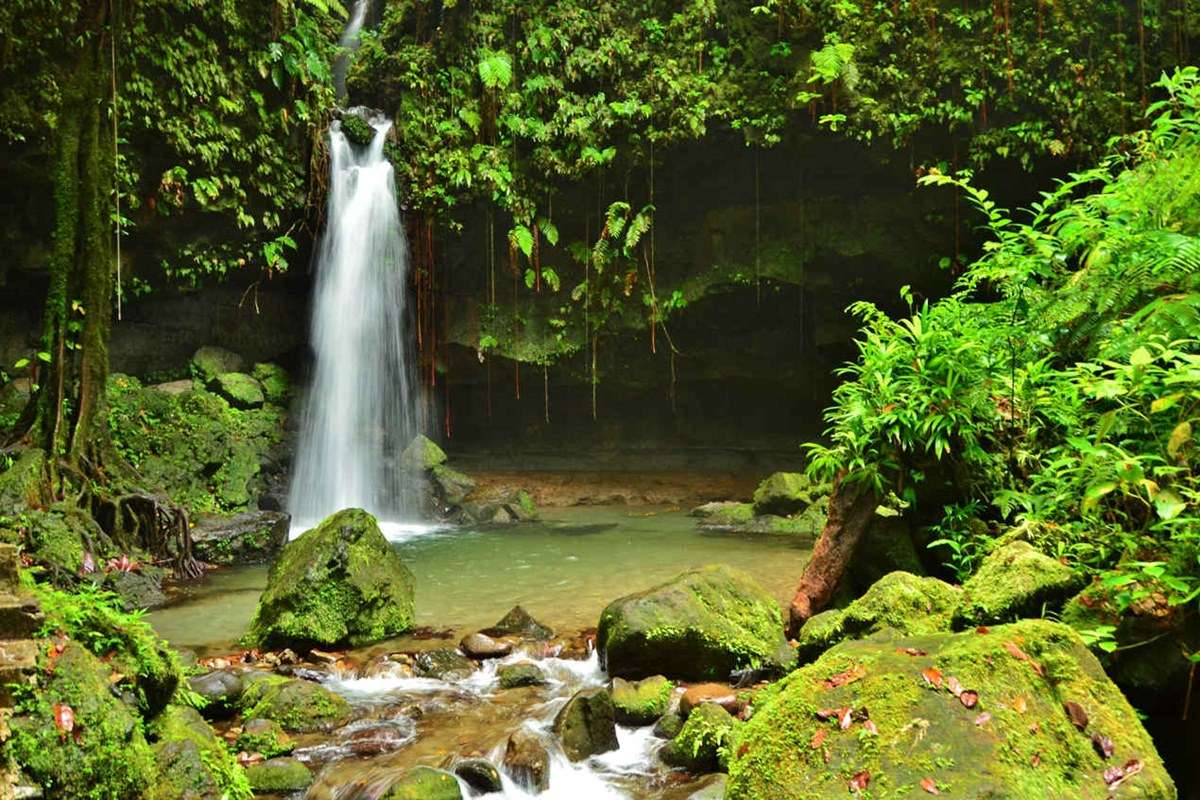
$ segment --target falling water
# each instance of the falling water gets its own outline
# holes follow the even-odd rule
[[[391,123],[380,115],[367,116],[375,135],[368,146],[353,145],[335,121],[330,130],[330,180],[326,230],[319,249],[311,334],[316,357],[315,372],[304,411],[289,505],[296,529],[302,530],[341,508],[360,506],[385,521],[411,519],[412,499],[406,495],[404,475],[393,462],[416,431],[416,407],[406,324],[408,249],[395,194],[393,168],[382,152]]]
[[[339,41],[339,45],[344,51],[342,55],[337,58],[333,66],[333,76],[336,96],[341,103],[346,97],[346,76],[349,65],[348,55],[358,48],[360,41],[359,36],[365,21],[370,5],[370,0],[356,0],[351,10],[350,17]]]

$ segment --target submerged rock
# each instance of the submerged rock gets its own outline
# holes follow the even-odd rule
[[[200,560],[208,563],[224,565],[257,563],[270,561],[287,541],[291,517],[287,513],[272,511],[248,511],[231,517],[211,516],[202,517],[192,530],[193,554]]]
[[[384,538],[374,517],[359,509],[347,509],[333,515],[286,545],[269,572],[267,584],[246,637],[248,642],[267,647],[350,644],[360,647],[404,632],[413,626],[413,577],[400,557]]]
[[[502,689],[507,689],[542,685],[546,683],[545,673],[535,664],[531,662],[521,662],[521,663],[501,665],[497,670],[497,678]]]
[[[689,570],[659,586],[612,601],[601,615],[596,639],[602,661],[612,677],[641,678],[659,674],[682,680],[726,680],[732,671],[747,668],[784,668],[795,660],[783,634],[783,617],[776,601],[746,573],[720,564]]]
[[[728,760],[728,745],[739,722],[718,704],[708,703],[698,706],[689,714],[680,731],[660,752],[660,757],[665,763],[699,773],[724,770]]]
[[[488,659],[506,656],[512,651],[512,643],[498,640],[480,632],[466,635],[460,642],[460,647],[465,654],[476,659]]]
[[[414,656],[414,665],[417,675],[421,677],[434,678],[447,681],[460,680],[468,676],[477,669],[476,663],[453,649],[441,648],[420,652]]]
[[[955,797],[1067,798],[1074,800],[1120,796],[1173,800],[1176,791],[1136,714],[1071,628],[1045,620],[1028,620],[979,632],[898,637],[888,633],[840,644],[758,695],[755,715],[738,731],[731,745],[729,800],[845,798],[853,776],[866,774],[871,790],[919,786],[926,778],[935,786],[951,785]],[[1093,739],[1112,740],[1111,757],[1093,745]]]
[[[453,766],[453,772],[469,786],[472,790],[481,794],[498,793],[504,790],[498,769],[489,761],[483,758],[469,758],[456,761]]]
[[[268,794],[281,794],[302,791],[312,783],[313,777],[308,768],[299,759],[288,757],[272,758],[261,763],[249,765],[246,769],[246,776],[250,786],[255,793]]]
[[[594,755],[619,748],[615,725],[615,713],[612,698],[607,689],[595,688],[578,691],[558,713],[553,724],[554,733],[558,736],[564,752],[571,761],[579,761]]]
[[[312,681],[263,673],[246,679],[238,705],[246,719],[268,719],[278,723],[286,731],[299,733],[330,730],[350,715],[351,707],[345,699],[321,685]]]
[[[810,618],[801,629],[797,637],[797,654],[801,662],[811,661],[830,647],[847,638],[858,638],[887,629],[906,635],[949,631],[951,618],[961,600],[962,590],[935,578],[920,577],[906,572],[892,572],[877,581],[867,592],[844,609],[825,611]]]
[[[526,727],[522,727],[511,734],[507,742],[502,766],[512,779],[527,790],[536,794],[545,791],[549,785],[550,758],[545,745],[538,734]]]
[[[458,781],[451,773],[425,766],[418,766],[409,769],[399,778],[392,783],[379,800],[462,800],[462,794]]]
[[[1025,541],[1014,541],[998,548],[984,558],[975,574],[964,583],[962,603],[954,616],[955,627],[963,627],[1011,621],[1024,616],[1041,616],[1044,606],[1059,608],[1075,592],[1082,588],[1085,581],[1082,575],[1062,563],[1043,554]]]
[[[673,682],[660,674],[638,681],[627,681],[619,677],[612,680],[611,693],[616,722],[623,725],[648,725],[664,715],[669,707],[674,686]]]
[[[513,636],[543,641],[551,639],[554,634],[553,630],[535,620],[528,612],[518,605],[509,610],[502,619],[490,628],[483,629],[481,633],[493,637]]]
[[[221,800],[233,796],[245,796],[249,789],[246,777],[229,751],[196,710],[189,707],[171,705],[155,721],[154,727],[158,740],[153,749],[161,777],[159,785],[165,796],[201,800]]]

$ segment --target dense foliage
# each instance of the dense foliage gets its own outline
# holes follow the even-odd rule
[[[960,185],[984,214],[992,240],[960,279],[953,295],[932,303],[907,296],[912,315],[895,321],[866,303],[852,308],[864,320],[857,361],[847,367],[828,414],[830,445],[810,445],[813,472],[869,483],[880,494],[893,492],[927,512],[943,503],[939,547],[960,574],[968,574],[998,531],[970,524],[972,518],[1025,526],[1022,535],[1069,562],[1102,575],[1123,608],[1144,600],[1178,608],[1200,596],[1200,495],[1195,427],[1200,423],[1200,167],[1200,72],[1190,67],[1162,80],[1165,97],[1149,106],[1149,129],[1121,140],[1099,167],[1073,175],[1032,207],[1028,221],[1019,223],[961,176],[929,175],[926,183]]]

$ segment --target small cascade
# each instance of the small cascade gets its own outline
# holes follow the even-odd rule
[[[352,143],[336,121],[330,128],[330,179],[326,229],[319,247],[311,333],[316,358],[313,378],[304,408],[289,503],[295,529],[303,530],[343,507],[361,507],[387,522],[415,518],[414,503],[401,470],[393,463],[417,431],[415,390],[406,314],[409,252],[395,192],[393,168],[382,152],[391,121],[361,110],[350,111],[368,120],[375,134],[367,146]],[[355,5],[355,16],[365,12],[366,0]]]

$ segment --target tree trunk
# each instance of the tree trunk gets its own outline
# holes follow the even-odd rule
[[[827,522],[817,542],[810,560],[806,566],[789,609],[788,636],[794,638],[805,621],[827,605],[844,575],[861,539],[872,521],[879,500],[873,489],[861,483],[847,484],[840,475],[834,486],[830,501]]]

